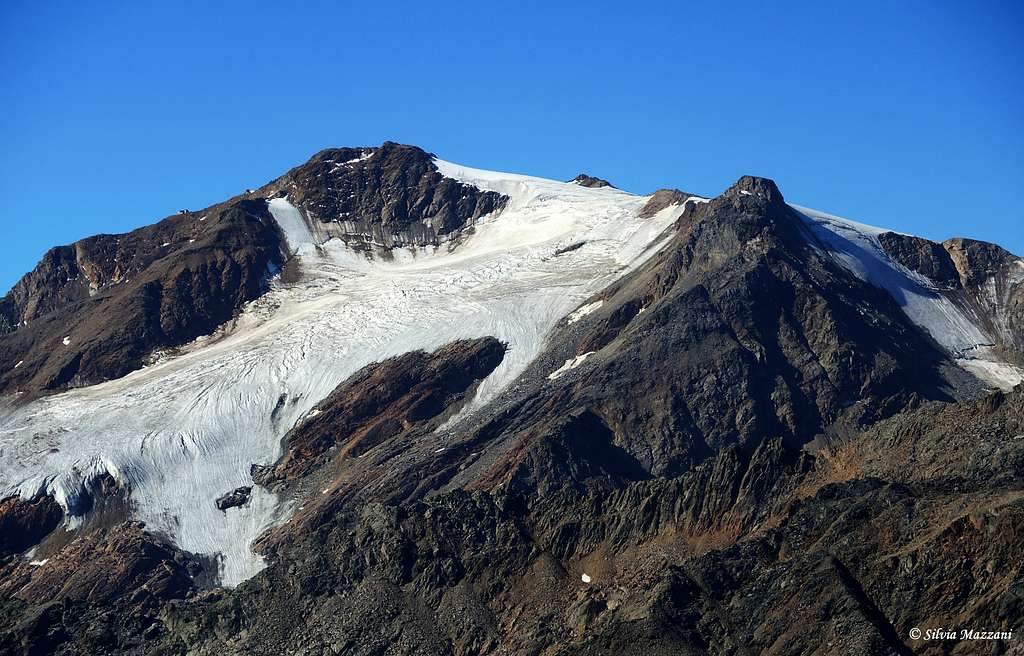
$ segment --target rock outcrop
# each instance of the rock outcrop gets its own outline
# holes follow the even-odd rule
[[[585,187],[592,188],[610,187],[615,188],[612,184],[606,180],[589,175],[585,173],[581,173],[571,180],[569,182]]]
[[[394,247],[435,245],[470,227],[477,219],[502,209],[508,198],[442,176],[433,161],[432,155],[416,147],[386,142],[377,148],[342,148],[325,150],[255,193],[263,197],[286,196],[291,203],[301,208],[314,224],[312,228],[324,238],[336,237],[353,246],[390,248]]]
[[[50,495],[42,495],[35,499],[27,500],[14,496],[0,501],[0,559],[22,552],[36,544],[59,525],[63,519],[63,510]]]
[[[252,486],[241,486],[223,495],[215,500],[215,504],[219,510],[224,511],[230,508],[238,507],[242,506],[248,502],[252,490]]]
[[[651,197],[639,212],[639,216],[643,218],[650,218],[662,210],[668,207],[678,205],[682,205],[691,195],[676,189],[658,189]]]

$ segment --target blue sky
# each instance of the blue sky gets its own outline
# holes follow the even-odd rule
[[[789,201],[934,239],[966,236],[995,241],[1024,255],[1020,199],[1024,183],[1024,9],[1020,2],[770,3],[556,3],[324,2],[165,3],[8,2],[0,25],[0,175],[5,243],[0,265],[0,287],[7,289],[51,246],[101,232],[128,231],[186,207],[199,208],[270,180],[324,147],[397,141],[419,145],[446,159],[479,167],[567,179],[584,170],[639,194],[666,186],[715,195],[744,173],[773,177]]]

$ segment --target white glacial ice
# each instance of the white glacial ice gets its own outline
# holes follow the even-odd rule
[[[247,505],[222,512],[213,503],[218,496],[249,482],[250,463],[270,463],[279,456],[282,436],[299,421],[316,412],[317,404],[336,386],[365,364],[417,349],[431,350],[453,340],[491,335],[509,344],[503,363],[481,384],[463,416],[493,399],[540,352],[546,333],[579,304],[640,263],[662,244],[656,240],[672,224],[682,207],[667,208],[648,220],[636,217],[647,198],[610,188],[593,189],[533,177],[488,172],[437,161],[443,175],[510,196],[506,209],[478,220],[473,232],[456,247],[395,250],[391,259],[368,259],[335,240],[323,242],[320,232],[284,197],[268,204],[303,272],[300,282],[286,284],[275,278],[268,293],[248,305],[238,319],[216,336],[199,339],[184,348],[118,380],[0,408],[0,494],[51,492],[64,507],[74,509],[87,481],[105,471],[130,488],[136,515],[152,529],[164,531],[186,550],[219,556],[221,583],[234,586],[260,570],[264,563],[248,548],[254,537],[293,512],[275,496],[256,486]],[[554,257],[555,250],[583,241],[583,246]]]

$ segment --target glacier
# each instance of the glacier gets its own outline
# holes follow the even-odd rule
[[[256,486],[248,504],[220,512],[213,500],[230,490],[250,483],[250,464],[271,462],[281,455],[281,438],[338,385],[364,365],[417,349],[431,350],[456,339],[493,335],[509,345],[505,359],[481,385],[461,415],[474,412],[500,393],[541,350],[546,333],[584,301],[653,254],[683,208],[670,206],[648,220],[636,216],[648,198],[608,187],[595,189],[533,177],[482,171],[437,160],[441,174],[510,196],[503,211],[481,218],[461,242],[419,249],[395,249],[389,257],[368,258],[337,239],[325,239],[317,225],[283,197],[267,203],[303,273],[298,283],[273,279],[267,293],[247,306],[238,318],[217,332],[120,379],[0,409],[0,492],[28,497],[49,491],[67,512],[69,529],[81,522],[82,501],[95,477],[107,472],[130,492],[134,516],[190,552],[212,555],[218,562],[220,583],[233,587],[265,566],[249,546],[256,537],[294,512],[291,504]],[[583,246],[555,256],[556,250],[581,242]]]

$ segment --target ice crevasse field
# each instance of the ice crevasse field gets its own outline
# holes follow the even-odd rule
[[[477,170],[437,160],[441,174],[510,197],[504,210],[482,218],[457,248],[396,249],[390,258],[367,258],[335,238],[324,242],[302,213],[282,197],[268,204],[302,270],[300,281],[287,284],[278,279],[218,338],[201,338],[173,355],[118,380],[45,397],[20,406],[0,406],[0,495],[51,493],[69,512],[69,525],[75,526],[86,484],[105,471],[130,491],[135,517],[173,538],[182,549],[218,558],[220,583],[231,587],[257,573],[265,564],[248,546],[258,535],[293,512],[290,504],[257,486],[248,504],[221,512],[213,500],[236,487],[250,484],[250,464],[273,462],[281,453],[281,438],[339,384],[366,364],[418,349],[431,350],[457,339],[491,335],[508,344],[506,356],[462,413],[466,417],[490,401],[540,353],[546,334],[560,321],[574,321],[597,305],[587,299],[658,251],[683,206],[668,207],[651,218],[639,218],[638,212],[648,199],[609,187],[593,188],[532,177]],[[972,323],[938,301],[874,246],[872,228],[797,207],[830,255],[856,274],[896,294],[909,315],[949,349],[986,339]],[[984,375],[995,373],[1001,387],[1020,376],[1010,365],[981,360]],[[951,327],[956,329],[955,345],[942,342]],[[582,246],[554,257],[556,250],[582,242]]]

